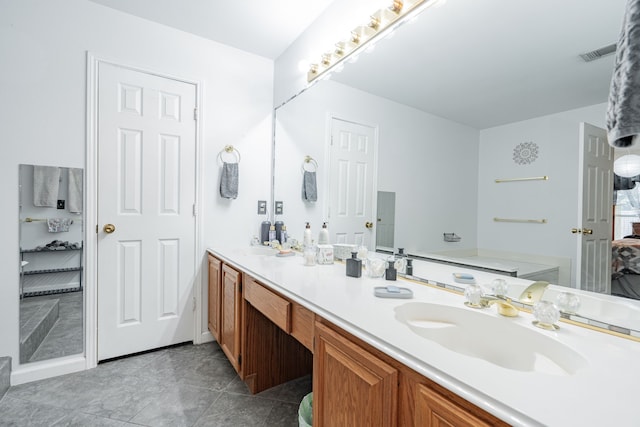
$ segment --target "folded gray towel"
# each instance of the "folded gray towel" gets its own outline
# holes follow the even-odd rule
[[[223,162],[220,184],[220,193],[221,197],[229,199],[236,199],[238,195],[238,187],[239,167],[238,163],[229,163]]]
[[[609,97],[606,121],[609,144],[614,147],[629,147],[639,138],[633,138],[640,133],[640,0],[628,0],[621,32],[617,48],[613,74]]]
[[[68,168],[68,199],[67,207],[70,213],[81,213],[83,204],[83,169],[77,168]]]
[[[304,171],[303,180],[302,192],[302,196],[303,200],[310,202],[317,202],[317,194],[316,171]]]
[[[34,166],[34,172],[33,181],[34,191],[33,195],[34,199],[34,206],[47,207],[57,207],[57,202],[59,189],[60,175],[60,168],[47,166]]]

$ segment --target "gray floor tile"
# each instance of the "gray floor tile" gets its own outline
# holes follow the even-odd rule
[[[297,426],[297,409],[300,401],[311,389],[311,376],[306,376],[252,396],[247,387],[239,378],[216,343],[202,345],[183,345],[102,363],[94,369],[11,387],[4,399],[0,400],[0,426],[101,426],[112,427],[137,425],[148,426]]]
[[[291,403],[299,404],[304,396],[312,391],[312,387],[311,374],[303,377],[299,378],[269,389],[257,394],[257,396],[270,399]]]
[[[0,426],[7,427],[19,427],[26,426],[30,427],[49,426],[53,425],[66,417],[68,413],[66,410],[41,403],[25,401],[20,399],[16,399],[6,395],[0,402]]]
[[[77,412],[70,415],[51,426],[54,427],[121,427],[134,426],[133,424],[101,417],[94,415]]]
[[[299,404],[283,402],[276,402],[265,422],[265,426],[272,427],[299,427],[298,412]]]
[[[195,425],[195,427],[222,427],[265,426],[265,422],[276,402],[254,396],[236,395],[229,393],[223,392],[219,399],[218,398],[200,418]]]
[[[219,397],[220,392],[208,390],[196,387],[176,385],[168,388],[156,398],[133,418],[130,421],[134,423],[142,424],[148,426],[157,427],[172,426],[170,427],[192,426],[198,419],[212,404]]]

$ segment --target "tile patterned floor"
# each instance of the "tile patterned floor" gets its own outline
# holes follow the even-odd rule
[[[297,406],[303,397],[311,391],[311,377],[306,376],[255,395],[250,394],[245,384],[241,381],[216,343],[198,345],[186,345],[169,348],[100,364],[97,368],[77,373],[11,387],[0,403],[0,426],[141,426],[192,426],[196,427],[215,426],[298,426]]]

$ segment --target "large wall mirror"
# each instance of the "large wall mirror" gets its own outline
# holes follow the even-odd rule
[[[83,204],[83,169],[67,167],[23,164],[19,166],[19,179],[20,281],[20,363],[23,364],[84,353],[83,243],[84,237]]]
[[[378,215],[363,218],[356,224],[369,248],[393,246],[414,254],[481,258],[538,265],[541,271],[552,266],[553,283],[603,293],[611,293],[611,240],[631,232],[630,220],[616,215],[616,236],[605,232],[608,243],[592,260],[601,266],[598,274],[578,268],[588,257],[581,247],[583,236],[570,230],[581,227],[584,200],[598,198],[610,209],[613,190],[580,193],[589,185],[582,163],[585,147],[595,144],[609,150],[603,131],[614,57],[609,48],[619,37],[626,0],[546,2],[452,0],[437,8],[431,8],[397,30],[393,36],[378,43],[372,52],[361,54],[355,63],[346,63],[343,71],[315,84],[276,110],[273,200],[284,202],[284,213],[274,217],[284,221],[291,236],[301,238],[305,222],[311,222],[315,234],[326,220],[332,232],[344,187],[332,188],[333,177],[341,172],[331,156],[337,145],[373,148],[373,191],[357,199],[371,204]],[[308,155],[317,162],[317,202],[306,201],[301,197],[302,173]],[[368,137],[343,131],[344,122],[374,130]],[[384,245],[376,236],[380,223],[394,232],[385,231]],[[365,229],[366,222],[373,222],[373,229]],[[611,151],[610,167],[617,152]]]

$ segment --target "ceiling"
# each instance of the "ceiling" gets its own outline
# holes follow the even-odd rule
[[[333,0],[315,0],[311,1],[291,0],[235,0],[231,1],[213,0],[90,0],[96,3],[142,18],[169,26],[249,52],[272,59],[277,58],[321,13]]]
[[[371,53],[360,55],[356,63],[348,63],[341,73],[332,75],[331,79],[476,128],[482,129],[607,101],[615,54],[587,63],[580,58],[579,54],[616,43],[620,31],[626,0],[540,0],[536,1],[490,0],[449,0],[441,6],[427,9],[413,22],[403,25],[390,39],[379,42]]]

